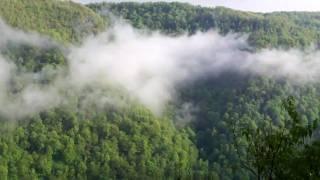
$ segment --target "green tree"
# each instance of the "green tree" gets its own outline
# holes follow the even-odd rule
[[[239,155],[243,167],[249,170],[258,179],[280,179],[294,177],[294,174],[302,170],[294,169],[298,171],[293,171],[292,167],[292,163],[300,159],[300,151],[307,153],[310,148],[305,149],[309,144],[313,134],[318,125],[318,120],[316,120],[311,124],[305,125],[296,109],[296,103],[294,97],[289,97],[283,104],[284,109],[288,112],[289,118],[284,120],[283,124],[277,125],[274,124],[271,119],[265,121],[264,123],[257,127],[253,127],[245,123],[243,124],[240,122],[233,127],[234,137],[236,141],[236,145]],[[303,169],[310,178],[314,178],[315,172],[307,172],[307,169]],[[246,150],[244,154],[240,154],[242,150]],[[313,156],[311,149],[311,154],[302,156]],[[313,161],[308,162],[304,162],[308,164]],[[239,134],[242,138],[238,138]]]

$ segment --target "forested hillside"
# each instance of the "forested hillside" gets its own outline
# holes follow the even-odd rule
[[[2,19],[6,22],[11,25],[22,29],[36,31],[50,36],[60,41],[77,41],[82,36],[87,35],[93,32],[97,33],[104,28],[104,23],[102,19],[96,14],[90,10],[90,9],[70,1],[46,0],[0,0],[0,14]]]
[[[108,20],[108,12],[113,13],[126,19],[137,28],[148,28],[152,30],[160,30],[166,33],[173,33],[173,34],[186,32],[193,33],[197,31],[206,31],[213,28],[218,30],[224,34],[232,32],[249,33],[249,40],[253,46],[260,47],[273,47],[277,46],[288,47],[308,47],[313,43],[317,44],[320,38],[319,29],[320,22],[318,18],[319,13],[297,12],[283,12],[267,14],[246,12],[238,11],[222,7],[213,8],[207,8],[192,6],[188,4],[176,3],[145,3],[141,4],[135,3],[122,3],[106,4],[92,4],[87,6],[100,14]]]
[[[0,179],[224,179],[318,179],[320,168],[318,161],[320,157],[319,132],[317,124],[320,114],[320,83],[312,77],[310,81],[304,79],[298,82],[296,77],[290,79],[285,76],[277,78],[267,73],[245,73],[220,67],[221,73],[206,74],[190,81],[179,83],[175,88],[168,85],[168,89],[176,89],[173,98],[168,98],[164,92],[160,97],[171,99],[166,103],[162,113],[156,113],[132,94],[142,91],[141,98],[150,98],[150,93],[143,88],[136,90],[134,82],[126,81],[132,89],[126,89],[124,83],[112,84],[111,81],[136,74],[127,74],[114,64],[121,61],[122,54],[132,54],[138,46],[147,47],[144,52],[135,52],[123,66],[124,70],[136,69],[135,60],[159,47],[162,36],[155,35],[157,45],[153,46],[147,38],[140,34],[138,41],[129,35],[129,39],[122,39],[111,33],[101,36],[94,36],[118,22],[118,18],[123,18],[139,30],[161,31],[166,39],[179,37],[186,33],[181,39],[192,37],[197,31],[206,32],[210,30],[216,30],[224,37],[231,33],[247,34],[250,47],[241,49],[241,53],[259,52],[265,48],[300,49],[308,49],[312,52],[316,51],[320,38],[320,13],[299,12],[280,12],[267,14],[237,11],[223,7],[207,8],[180,3],[110,3],[90,4],[85,6],[71,2],[51,0],[0,0],[0,14],[3,20],[16,29],[3,25],[3,30],[16,37],[0,37]],[[166,68],[149,65],[154,72],[142,71],[144,82],[153,90],[158,91],[163,90],[152,81],[152,73],[163,75],[158,70],[167,71],[172,65],[169,58],[168,64],[160,64]],[[92,38],[100,38],[108,44],[130,41],[127,49],[118,49],[104,44],[101,48],[94,39],[82,42],[88,34]],[[97,76],[89,76],[104,67],[104,61],[111,61],[101,53],[117,53],[109,64],[112,68],[97,72]],[[123,73],[118,76],[105,78],[103,72],[108,70]],[[288,51],[279,61],[293,53],[300,54],[294,51]],[[313,66],[319,66],[312,62],[308,68],[313,72]],[[192,70],[197,71],[199,66],[196,62]],[[86,61],[87,54],[92,54],[93,58]],[[181,59],[188,61],[188,54]],[[160,82],[169,83],[164,79],[160,78]],[[221,51],[227,47],[222,43]],[[174,79],[180,74],[170,75]],[[158,100],[153,96],[149,101]],[[308,72],[300,72],[299,77]],[[188,72],[180,71],[185,76]],[[131,34],[129,30],[123,34]],[[34,35],[35,31],[42,35]],[[74,70],[80,66],[85,68]],[[55,40],[41,36],[45,35]],[[154,54],[149,54],[151,60]]]

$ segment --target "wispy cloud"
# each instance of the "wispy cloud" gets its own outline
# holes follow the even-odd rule
[[[17,73],[15,64],[10,59],[0,56],[0,114],[13,118],[18,118],[63,104],[71,93],[76,96],[88,87],[93,90],[83,96],[83,102],[94,102],[102,106],[106,104],[123,104],[117,97],[103,91],[107,87],[113,87],[120,88],[130,96],[151,109],[155,113],[160,114],[167,103],[175,99],[178,88],[186,83],[195,81],[204,76],[208,77],[213,76],[217,77],[226,72],[234,72],[240,74],[249,74],[274,78],[282,78],[298,84],[317,82],[320,77],[320,52],[312,49],[308,51],[300,51],[296,49],[287,50],[265,49],[258,52],[250,52],[244,49],[249,49],[245,36],[234,34],[223,36],[214,31],[199,33],[191,36],[183,35],[176,37],[171,37],[155,32],[150,34],[137,30],[126,24],[118,24],[99,35],[87,37],[82,44],[67,47],[66,56],[68,60],[68,68],[48,69],[36,73],[30,72]],[[41,36],[16,30],[2,24],[2,34],[19,34],[8,40],[18,43],[22,42],[31,42],[39,47],[48,39],[41,40]],[[50,71],[54,71],[58,76],[48,84],[37,83],[34,78],[46,75]],[[18,92],[10,93],[10,85],[15,78],[23,81],[23,88]],[[0,42],[4,42],[5,37],[1,36]]]

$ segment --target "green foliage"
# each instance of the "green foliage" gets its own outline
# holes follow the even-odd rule
[[[320,37],[319,30],[320,24],[318,19],[319,13],[309,13],[305,12],[299,13],[275,13],[265,14],[237,11],[223,7],[211,8],[207,8],[180,3],[109,3],[91,4],[87,6],[100,14],[106,19],[110,19],[110,12],[127,20],[134,26],[138,28],[147,28],[153,30],[160,30],[165,33],[174,34],[180,34],[185,32],[192,33],[199,31],[207,31],[210,29],[215,29],[224,34],[232,32],[249,34],[249,42],[255,47],[277,47],[307,47],[313,44],[319,43]]]
[[[88,8],[72,2],[71,1],[49,0],[0,0],[0,15],[2,19],[10,25],[21,29],[34,31],[42,33],[62,42],[77,41],[86,34],[99,32],[104,27],[104,23],[102,19]]]
[[[245,147],[254,142],[242,136],[234,136],[234,125],[239,124],[237,131],[241,131],[240,127],[248,128],[253,131],[259,127],[263,127],[265,131],[269,125],[271,123],[289,130],[289,126],[284,126],[290,118],[288,114],[281,108],[282,100],[286,98],[290,95],[294,95],[297,102],[298,113],[301,114],[301,123],[304,125],[312,124],[314,120],[318,118],[320,113],[319,88],[319,84],[309,84],[304,86],[291,84],[290,82],[270,79],[262,77],[250,76],[245,76],[240,74],[226,73],[218,77],[209,77],[206,79],[189,84],[182,88],[180,98],[180,102],[190,102],[199,109],[195,114],[195,119],[191,125],[196,134],[195,141],[202,159],[208,160],[209,164],[209,169],[219,174],[221,179],[241,179],[254,178],[253,174],[248,170],[243,168],[243,160],[239,159],[239,152],[242,158],[245,158]],[[235,146],[234,141],[236,141],[243,145],[240,150]],[[262,137],[266,132],[258,131]]]
[[[190,177],[197,174],[192,170],[198,167],[197,150],[193,144],[189,139],[189,135],[183,130],[177,130],[168,119],[154,117],[149,111],[139,105],[115,111],[107,110],[103,112],[98,112],[94,113],[95,109],[88,109],[90,114],[85,113],[86,111],[76,111],[69,106],[54,109],[21,121],[19,126],[10,132],[3,134],[0,138],[0,155],[1,159],[0,174],[3,178],[14,179],[26,178],[53,179],[134,179],[142,178],[145,179],[152,179],[160,177],[177,178]],[[0,129],[5,132],[5,127]]]
[[[62,66],[66,66],[67,64],[62,50],[57,46],[51,45],[47,45],[47,48],[45,45],[41,45],[44,47],[40,47],[32,45],[25,43],[19,43],[9,42],[6,47],[2,49],[2,55],[8,59],[12,60],[19,70],[25,72],[30,71],[37,72],[41,70],[45,67],[48,66],[55,67]]]
[[[208,77],[186,85],[178,91],[179,101],[174,105],[178,106],[185,102],[190,102],[198,108],[194,115],[194,121],[181,128],[175,127],[175,112],[169,112],[170,116],[156,117],[144,107],[132,101],[125,102],[128,106],[120,108],[108,107],[99,108],[94,104],[88,104],[84,107],[80,104],[84,97],[71,92],[65,105],[34,114],[15,123],[1,117],[0,126],[0,179],[220,179],[253,179],[258,169],[261,175],[288,179],[318,178],[320,150],[318,130],[313,131],[316,124],[312,125],[320,114],[320,83],[308,84],[304,86],[293,84],[288,81],[239,74],[225,73],[218,77]],[[200,31],[207,31],[215,27],[222,35],[230,32],[249,33],[250,43],[256,47],[306,47],[319,41],[319,23],[317,13],[277,13],[265,14],[236,11],[220,7],[214,9],[197,7],[179,3],[124,3],[110,4],[90,4],[89,7],[109,21],[109,11],[126,19],[136,27],[157,30],[173,35],[187,32],[191,34]],[[71,2],[61,2],[50,0],[1,0],[0,5],[0,14],[9,24],[22,29],[38,31],[61,41],[78,41],[82,36],[92,32],[98,32],[104,24],[99,16],[87,8]],[[49,83],[56,75],[41,75],[51,69],[66,68],[67,63],[62,50],[54,46],[38,47],[27,44],[9,43],[0,53],[16,64],[18,72],[34,72],[44,78],[34,83]],[[14,79],[10,90],[13,95],[23,88],[23,82]],[[291,100],[286,103],[287,113],[281,107],[282,100],[291,95],[296,99],[297,111],[293,108],[295,104]],[[114,91],[121,97],[127,96],[122,91],[110,88],[105,92],[113,95]],[[249,169],[242,169],[245,157],[249,157]],[[284,138],[287,145],[279,150],[275,146],[281,145]],[[273,162],[268,157],[277,154]],[[234,132],[239,132],[240,136],[234,136]]]
[[[314,154],[314,152],[305,152],[309,150],[309,147],[305,148],[309,143],[315,130],[318,125],[318,120],[314,120],[312,124],[305,125],[303,122],[296,109],[296,103],[292,96],[282,103],[290,118],[283,121],[283,124],[279,125],[274,124],[271,120],[266,120],[259,127],[253,128],[247,125],[248,122],[242,122],[234,124],[233,130],[237,148],[241,162],[243,167],[247,169],[255,175],[257,179],[276,179],[297,178],[300,170],[293,168],[292,163],[303,162],[307,168],[310,163],[310,159],[304,158]],[[303,174],[307,176],[300,176],[301,178],[308,177],[312,179],[320,177],[316,172],[311,165],[312,169],[304,168]],[[244,155],[240,153],[242,148],[246,149]],[[240,138],[238,137],[243,137],[246,143]]]

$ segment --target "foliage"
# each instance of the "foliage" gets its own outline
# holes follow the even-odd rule
[[[62,42],[79,41],[81,37],[90,33],[96,33],[102,30],[104,23],[102,19],[88,8],[72,2],[71,1],[49,0],[0,0],[0,15],[4,21],[10,25],[24,30],[35,31],[42,33]]]
[[[19,126],[8,132],[5,124],[11,122],[3,122],[1,127],[0,148],[1,165],[0,172],[1,179],[8,177],[8,179],[109,179],[153,179],[159,177],[177,178],[190,177],[197,174],[192,171],[200,166],[197,159],[197,150],[190,140],[187,132],[183,130],[178,131],[168,119],[160,119],[155,117],[146,109],[137,105],[130,108],[121,109],[121,111],[115,110],[104,110],[104,112],[99,112],[94,109],[90,109],[77,111],[70,106],[53,109],[39,114],[19,122]]]
[[[295,178],[299,177],[296,173],[301,171],[293,168],[292,163],[299,162],[304,162],[305,165],[310,163],[310,159],[302,159],[311,154],[305,152],[305,147],[309,145],[314,131],[318,125],[318,121],[316,120],[311,124],[305,125],[303,122],[296,109],[296,104],[294,98],[290,97],[283,103],[284,107],[288,113],[290,118],[286,120],[280,125],[276,125],[270,120],[265,120],[261,126],[254,128],[246,126],[247,122],[236,123],[233,128],[235,139],[240,140],[237,136],[244,137],[246,144],[244,145],[246,150],[244,155],[239,154],[239,158],[242,162],[243,167],[249,170],[259,179],[274,179]],[[303,172],[305,176],[301,176],[302,179],[307,177],[312,179],[319,178],[317,171],[318,170],[305,168]],[[242,148],[240,142],[236,142],[237,149],[240,151]]]
[[[192,33],[199,31],[207,31],[211,29],[215,29],[224,34],[232,32],[249,34],[249,40],[252,46],[261,48],[264,47],[307,47],[313,44],[318,44],[320,39],[319,28],[319,13],[296,12],[292,13],[267,13],[267,14],[247,12],[238,11],[222,7],[211,8],[207,8],[180,3],[165,3],[161,2],[155,3],[130,3],[101,3],[87,5],[106,19],[110,19],[110,12],[127,20],[134,26],[138,28],[147,28],[153,30],[160,30],[165,33],[174,34],[180,34],[185,32]]]
[[[17,122],[12,122],[4,117],[0,117],[0,179],[222,179],[255,179],[254,173],[264,177],[287,179],[319,178],[320,147],[318,139],[318,132],[313,124],[320,114],[320,83],[294,84],[289,81],[227,72],[217,77],[209,76],[181,87],[177,93],[179,97],[167,114],[161,117],[153,115],[149,110],[135,102],[128,101],[126,107],[116,108],[112,106],[100,107],[90,104],[83,107],[80,103],[85,96],[71,93],[67,104],[25,117]],[[207,31],[215,27],[222,35],[230,32],[249,33],[249,40],[254,47],[306,47],[319,41],[319,28],[318,13],[276,13],[266,14],[236,11],[221,7],[213,8],[204,8],[178,3],[119,3],[113,4],[103,3],[87,5],[93,10],[103,16],[107,21],[111,21],[109,11],[126,19],[136,27],[157,30],[173,35],[187,32],[191,34],[200,31]],[[71,2],[59,2],[51,0],[1,0],[0,5],[0,15],[10,24],[16,27],[40,32],[64,42],[77,41],[90,32],[98,32],[104,23],[100,17],[88,8]],[[44,68],[67,68],[68,65],[62,49],[55,46],[41,47],[25,44],[8,44],[0,53],[17,65],[16,71],[41,73]],[[197,107],[193,121],[181,127],[180,123],[175,121],[175,109],[185,102],[189,102]],[[285,103],[289,113],[285,112],[281,107],[282,100],[292,95],[296,101],[296,105],[291,99]],[[13,84],[11,90],[13,94],[22,87]],[[53,79],[54,75],[39,81],[44,84]],[[126,97],[122,91],[116,89],[117,96]],[[108,90],[104,94],[115,95]],[[242,168],[246,161],[247,169]],[[312,138],[307,137],[312,134]]]
[[[189,84],[182,88],[180,96],[180,102],[191,102],[198,110],[194,115],[194,120],[190,125],[196,134],[195,141],[202,159],[208,160],[209,164],[209,169],[219,174],[221,179],[246,179],[254,177],[252,173],[246,169],[243,169],[243,160],[239,159],[239,153],[245,159],[247,145],[254,142],[240,135],[234,136],[234,127],[239,123],[237,131],[239,133],[241,127],[246,128],[253,131],[260,127],[264,130],[268,127],[270,122],[281,127],[290,119],[289,115],[281,109],[282,100],[293,94],[296,100],[298,112],[301,116],[301,120],[303,125],[312,124],[319,116],[320,111],[319,90],[319,84],[309,84],[304,86],[291,84],[290,82],[265,78],[266,77],[247,76],[231,73],[227,73],[217,77],[208,77],[206,79]],[[238,142],[243,145],[239,151],[234,141]],[[260,130],[262,138],[265,132]]]
[[[8,59],[12,60],[16,66],[17,66],[19,71],[26,72],[30,71],[37,72],[41,71],[44,67],[45,67],[52,66],[50,67],[66,66],[67,64],[66,59],[63,53],[63,50],[57,46],[51,45],[44,46],[42,47],[31,45],[27,43],[21,43],[9,42],[6,46],[6,47],[2,49],[2,55]]]

